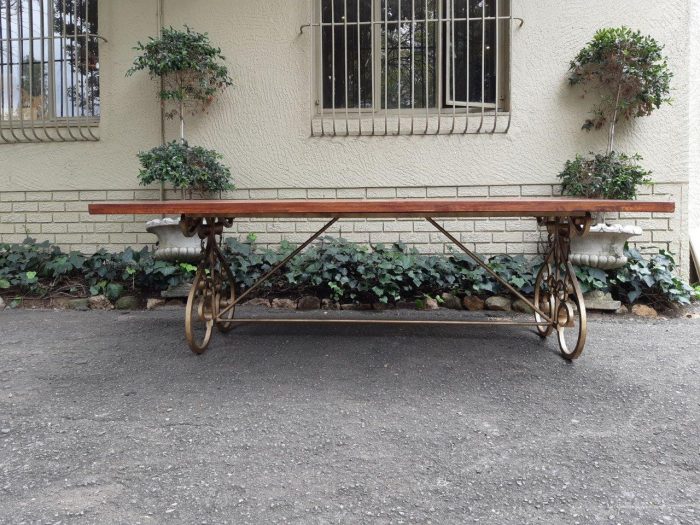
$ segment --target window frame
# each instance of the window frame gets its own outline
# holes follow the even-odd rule
[[[99,0],[85,0],[84,19],[86,23],[85,31],[77,32],[78,24],[74,23],[75,31],[71,32],[67,30],[69,14],[63,15],[63,31],[57,34],[53,27],[57,14],[54,0],[38,0],[39,7],[34,6],[35,0],[20,0],[22,6],[30,5],[26,10],[29,30],[27,34],[15,32],[22,18],[17,14],[14,21],[10,9],[9,0],[0,0],[8,15],[0,22],[3,26],[0,47],[7,61],[0,64],[0,134],[0,143],[96,141],[100,139],[96,132],[100,125],[101,99],[91,98],[98,114],[80,115],[82,102],[69,102],[71,89],[80,83],[78,66],[70,66],[69,47],[84,39],[86,68],[91,47],[94,46],[96,61],[97,92],[100,93],[101,79],[100,57],[102,36],[89,32],[87,21],[92,10],[99,10]],[[33,64],[38,64],[46,80],[41,95],[29,95],[29,106],[25,106],[21,83],[22,70],[28,66],[30,73],[30,84],[34,84],[32,79]],[[46,109],[39,118],[25,118],[25,109],[33,110],[33,101],[38,98],[46,101]],[[58,115],[59,97],[65,101],[67,109],[72,103],[72,115]],[[62,40],[63,56],[56,57],[56,41]],[[77,0],[73,13],[74,20],[79,17]],[[36,15],[41,18],[39,32],[36,31]],[[29,52],[26,64],[24,54],[25,45]],[[37,44],[41,50],[38,58],[35,52]],[[5,113],[5,101],[9,104]],[[15,78],[16,73],[20,74],[20,79]],[[16,50],[18,57],[13,57]],[[16,95],[20,98],[15,102]],[[57,75],[61,75],[60,82]]]

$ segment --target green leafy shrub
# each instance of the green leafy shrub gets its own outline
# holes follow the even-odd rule
[[[650,36],[645,36],[626,27],[600,29],[592,40],[579,53],[570,64],[570,85],[581,85],[586,92],[592,89],[598,90],[602,97],[593,110],[594,117],[584,122],[584,129],[599,129],[608,124],[614,135],[614,125],[620,117],[628,119],[649,115],[663,104],[670,102],[670,82],[673,75],[668,66],[667,58],[663,56],[663,46]]]
[[[640,302],[654,306],[665,307],[675,305],[687,305],[700,297],[694,288],[674,274],[676,267],[675,258],[668,252],[664,250],[646,260],[639,251],[630,248],[626,253],[629,259],[628,265],[617,271],[610,281],[610,287],[613,295],[630,304]]]
[[[222,156],[218,152],[195,146],[190,146],[185,142],[174,141],[169,143],[138,154],[142,168],[138,176],[140,184],[145,186],[155,182],[168,183],[175,188],[188,191],[191,197],[192,192],[211,193],[229,190],[233,188],[230,169],[221,163]]]
[[[146,44],[139,42],[134,49],[140,52],[126,75],[131,75],[142,70],[147,70],[153,78],[163,79],[163,88],[160,93],[160,98],[163,102],[174,101],[178,103],[194,103],[196,107],[193,111],[206,108],[213,100],[216,94],[233,84],[226,66],[222,63],[225,59],[220,49],[211,45],[208,35],[196,32],[186,26],[184,31],[170,27],[162,29],[162,35],[158,38],[150,38]],[[166,114],[171,118],[183,109],[181,105],[179,110],[174,110]]]
[[[608,154],[593,154],[589,157],[578,156],[573,160],[567,161],[565,168],[558,176],[561,181],[563,194],[576,197],[630,200],[637,198],[637,186],[651,183],[650,172],[642,168],[638,163],[643,159],[638,155],[629,156],[620,153],[612,152]]]
[[[278,275],[260,289],[259,294],[270,296],[300,296],[308,293],[342,302],[392,303],[398,301],[437,297],[445,291],[459,296],[474,295],[483,297],[508,292],[482,268],[462,254],[424,255],[401,244],[370,247],[349,243],[342,239],[327,237],[290,261]],[[191,280],[196,269],[193,265],[155,261],[149,249],[112,254],[102,250],[88,257],[75,252],[65,253],[47,242],[39,243],[28,239],[22,244],[0,244],[0,292],[13,296],[24,295],[43,297],[62,295],[82,296],[103,294],[113,300],[126,293],[153,294]],[[577,272],[583,291],[600,290],[612,292],[613,296],[628,303],[642,302],[658,306],[685,305],[698,298],[698,292],[674,274],[675,262],[670,254],[663,251],[647,260],[634,250],[628,250],[629,264],[624,268],[607,272],[591,268],[578,268]],[[252,243],[229,238],[222,247],[241,292],[251,287],[255,281],[288,256],[295,248],[286,242],[277,250],[259,249]],[[487,259],[488,266],[517,290],[526,295],[532,295],[541,257],[530,260],[522,256],[501,255]]]

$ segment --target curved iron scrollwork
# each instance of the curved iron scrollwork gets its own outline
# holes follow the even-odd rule
[[[590,214],[583,217],[553,218],[541,219],[539,223],[547,227],[549,251],[538,274],[535,285],[535,302],[551,319],[551,324],[537,327],[538,332],[542,337],[546,337],[556,330],[561,353],[567,360],[573,360],[580,356],[584,348],[587,334],[587,318],[584,300],[574,269],[569,260],[571,234],[583,235],[589,230],[591,222]],[[543,319],[537,311],[534,318],[540,323]]]

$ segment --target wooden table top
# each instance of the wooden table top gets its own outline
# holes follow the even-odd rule
[[[456,199],[448,200],[418,199],[364,200],[199,200],[108,202],[89,204],[90,214],[183,215],[194,217],[242,218],[273,218],[348,217],[361,218],[384,217],[477,217],[481,216],[528,217],[561,216],[582,216],[587,213],[608,212],[650,212],[671,213],[675,212],[675,204],[670,202],[632,201],[558,198],[521,198],[501,199],[490,198],[486,199]]]

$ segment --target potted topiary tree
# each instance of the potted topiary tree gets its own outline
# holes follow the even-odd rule
[[[599,101],[593,109],[593,117],[584,121],[583,130],[598,130],[607,126],[608,140],[606,153],[581,156],[567,162],[560,175],[563,195],[591,198],[636,199],[638,185],[651,183],[650,172],[642,168],[640,154],[626,155],[614,150],[616,128],[620,120],[629,120],[648,115],[670,101],[670,81],[672,77],[661,45],[651,37],[625,27],[600,29],[571,63],[569,81],[572,86],[582,86],[585,95],[595,89],[599,94]],[[630,237],[643,233],[640,227],[607,224],[604,216],[599,215],[589,235],[572,239],[572,259],[574,263],[606,269],[624,266],[627,260],[624,254],[624,245]]]
[[[179,139],[138,154],[142,168],[139,174],[140,185],[149,185],[157,182],[171,188],[181,190],[183,197],[191,198],[195,195],[209,197],[233,188],[230,170],[221,163],[222,156],[215,151],[189,145],[185,136],[185,115],[204,112],[221,92],[233,84],[219,49],[212,46],[207,34],[198,33],[187,27],[183,30],[163,28],[160,38],[150,38],[146,44],[139,42],[135,49],[140,52],[127,76],[143,70],[148,71],[151,77],[161,82],[159,97],[167,119],[179,118]],[[155,255],[157,259],[188,261],[197,260],[200,254],[199,239],[183,237],[179,227],[179,219],[164,218],[148,222],[146,230],[158,236],[158,248]]]

